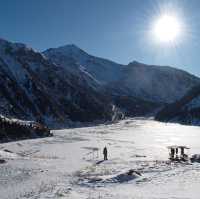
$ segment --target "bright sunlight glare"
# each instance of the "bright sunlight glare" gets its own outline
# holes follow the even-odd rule
[[[161,42],[165,42],[165,43],[169,42],[173,42],[180,36],[181,32],[181,25],[178,19],[174,16],[167,15],[163,15],[156,21],[153,28],[153,32],[156,39],[157,40]]]

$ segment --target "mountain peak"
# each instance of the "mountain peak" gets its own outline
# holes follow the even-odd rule
[[[61,46],[57,48],[52,48],[48,49],[42,53],[51,52],[53,52],[51,51],[59,53],[63,55],[76,55],[76,56],[81,54],[82,55],[87,55],[87,53],[76,45],[74,44],[66,44],[68,45]]]
[[[73,44],[68,44],[60,47],[64,47],[74,49],[80,49],[78,46],[72,43]]]
[[[135,61],[130,62],[128,65],[141,66],[147,65],[145,64],[140,62],[133,60]]]

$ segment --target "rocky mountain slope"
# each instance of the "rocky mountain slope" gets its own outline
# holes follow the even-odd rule
[[[39,121],[49,125],[56,124],[70,124],[71,121],[89,122],[99,120],[112,120],[118,115],[115,107],[107,97],[97,91],[98,85],[95,81],[91,81],[90,77],[86,75],[74,75],[66,70],[66,69],[54,64],[43,56],[42,54],[35,51],[22,44],[8,42],[4,40],[0,40],[0,96],[1,100],[0,105],[0,112],[1,114],[25,119]]]
[[[146,65],[135,61],[127,65],[122,65],[112,62],[108,60],[96,57],[88,54],[74,45],[67,45],[62,47],[49,49],[42,53],[50,59],[50,60],[69,71],[73,71],[75,74],[79,71],[83,71],[88,74],[110,93],[119,96],[129,96],[138,98],[149,101],[156,102],[168,103],[173,102],[178,99],[182,97],[187,91],[200,82],[199,78],[196,77],[184,71],[170,67],[164,66],[156,66]],[[80,67],[75,68],[68,64],[71,60]]]
[[[68,71],[76,73],[81,71],[87,74],[95,80],[100,84],[102,85],[110,83],[119,79],[120,77],[123,66],[114,62],[101,58],[100,58],[90,55],[81,49],[74,45],[67,45],[57,48],[51,48],[43,52],[43,54],[47,57],[53,62],[60,66],[67,69]],[[75,63],[79,67],[73,67],[72,68],[71,63]]]
[[[75,122],[95,122],[112,121],[123,118],[124,116],[143,116],[152,112],[163,104],[176,100],[183,96],[190,88],[200,82],[198,78],[183,71],[168,67],[155,66],[151,66],[134,62],[127,65],[121,65],[108,60],[89,55],[85,52],[74,45],[69,45],[54,49],[49,49],[43,53],[37,52],[23,44],[12,43],[0,38],[0,114],[27,120],[38,121],[47,125],[53,126],[74,125]]]
[[[156,115],[156,119],[161,121],[170,122],[178,122],[184,124],[200,125],[200,85],[193,87],[183,98],[182,98],[174,103],[170,104],[165,107]]]

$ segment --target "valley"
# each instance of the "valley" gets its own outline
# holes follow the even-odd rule
[[[54,137],[31,140],[27,140],[9,143],[1,144],[0,149],[1,158],[5,159],[6,163],[0,165],[0,191],[2,199],[7,199],[28,198],[32,199],[47,198],[57,199],[62,198],[78,199],[101,198],[137,198],[135,199],[186,198],[195,199],[199,198],[200,166],[198,163],[188,164],[169,163],[167,146],[176,144],[190,147],[189,155],[197,153],[200,153],[199,140],[199,127],[186,126],[178,124],[166,124],[154,121],[150,119],[138,118],[121,121],[110,125],[102,125],[84,128],[66,129],[53,131]],[[123,173],[131,169],[136,170],[142,174],[133,178],[123,178]],[[96,164],[103,159],[102,151],[105,144],[108,149],[108,161]],[[6,149],[13,152],[5,152]]]

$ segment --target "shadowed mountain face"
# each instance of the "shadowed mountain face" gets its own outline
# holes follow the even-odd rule
[[[183,71],[168,67],[150,66],[134,62],[126,66],[118,64],[108,60],[92,56],[77,47],[73,45],[66,46],[55,49],[50,49],[42,53],[37,52],[29,48],[23,44],[13,43],[0,39],[0,113],[4,115],[29,120],[39,121],[51,126],[56,125],[70,125],[75,122],[114,121],[112,120],[123,118],[124,114],[128,116],[143,116],[155,110],[161,105],[178,99],[184,95],[190,88],[199,82],[198,78]]]
[[[52,61],[62,67],[67,69],[69,71],[73,71],[74,73],[78,73],[78,71],[83,71],[86,73],[110,93],[120,96],[130,96],[143,99],[144,100],[162,103],[168,103],[173,102],[178,99],[182,97],[187,91],[200,82],[199,78],[196,77],[184,71],[176,69],[171,67],[163,66],[154,66],[142,64],[135,61],[127,65],[122,65],[100,58],[92,56],[77,47],[72,45],[65,46],[53,49],[49,49],[43,53]],[[69,61],[73,61],[80,67],[76,68],[69,66]]]
[[[184,124],[195,125],[200,125],[200,85],[193,87],[184,97],[174,103],[170,104],[165,107],[159,112],[157,113],[156,118],[156,119],[160,121],[171,122],[176,122]]]
[[[0,106],[0,112],[5,115],[32,120],[41,121],[47,124],[63,124],[72,121],[89,122],[99,120],[112,120],[117,115],[115,107],[107,97],[97,92],[98,86],[96,82],[92,81],[90,77],[81,74],[77,75],[68,72],[66,69],[56,65],[49,61],[41,54],[21,44],[13,44],[3,40],[0,40],[0,95],[1,99]],[[75,62],[72,66],[72,68],[76,66]]]

